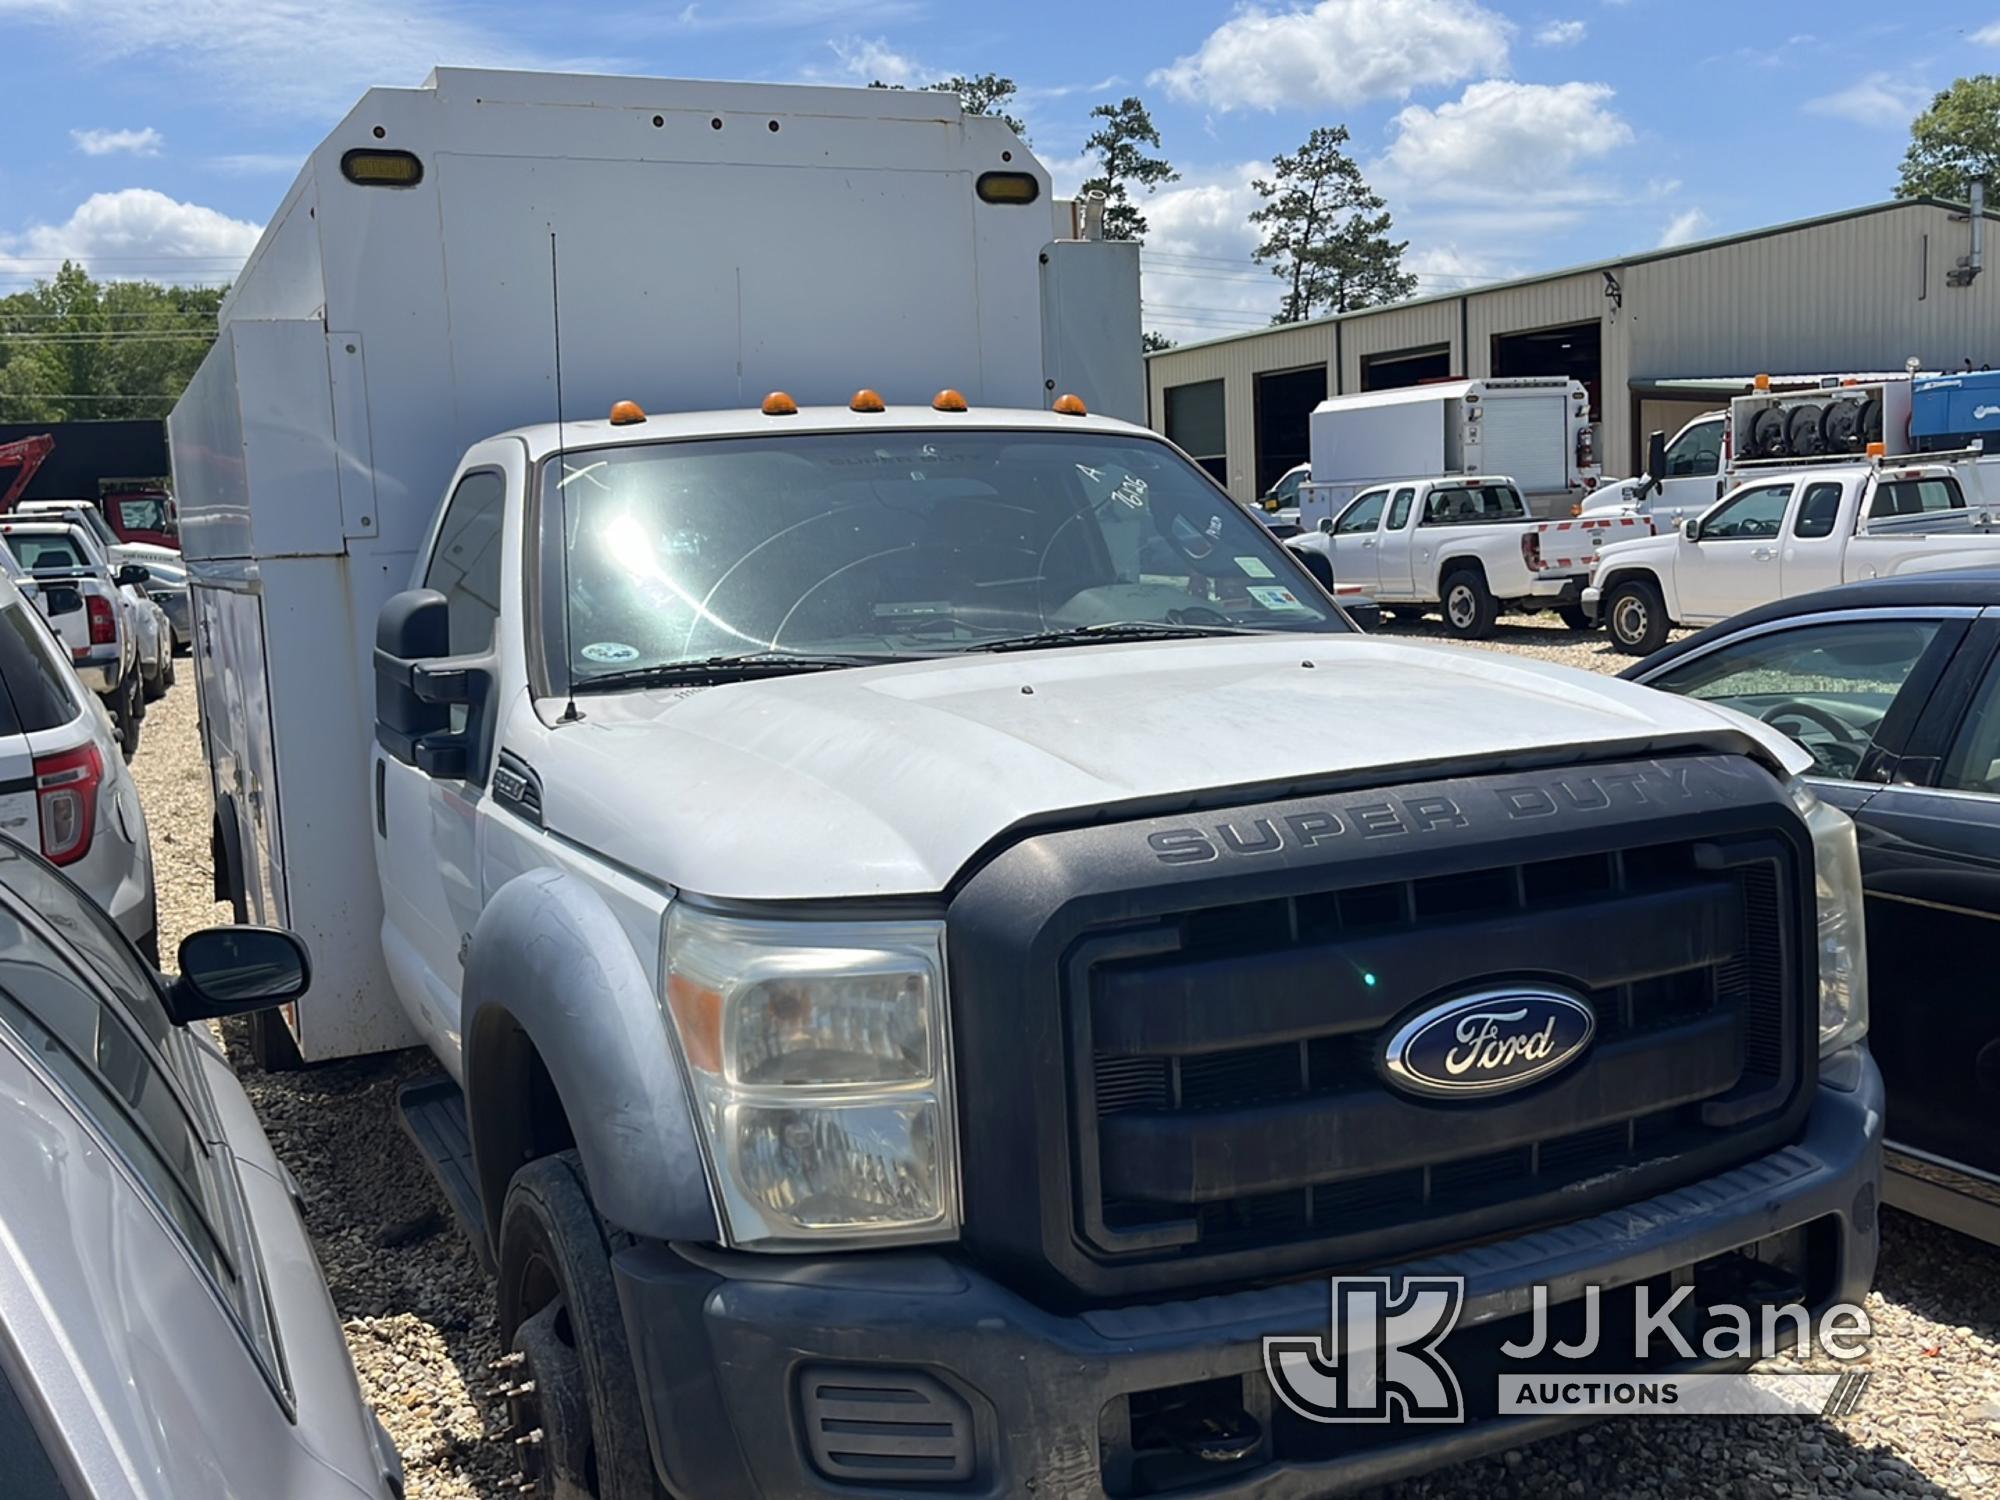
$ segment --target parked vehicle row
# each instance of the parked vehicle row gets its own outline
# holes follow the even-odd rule
[[[1573,630],[1590,625],[1582,607],[1584,588],[1601,549],[1625,537],[1651,535],[1651,523],[1640,516],[1616,515],[1565,521],[1536,521],[1514,481],[1504,476],[1455,475],[1421,478],[1364,489],[1336,515],[1286,544],[1296,551],[1329,559],[1320,581],[1359,591],[1386,609],[1441,606],[1447,629],[1462,639],[1488,636],[1501,611],[1555,611]]]

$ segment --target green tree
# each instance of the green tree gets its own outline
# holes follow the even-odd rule
[[[959,75],[927,86],[925,90],[952,93],[958,96],[966,114],[995,117],[1004,123],[1025,142],[1028,138],[1024,121],[1004,109],[1016,97],[1018,90],[1014,80],[990,72],[967,78]],[[901,91],[905,86],[876,80],[868,86]]]
[[[66,262],[55,276],[28,291],[0,298],[0,422],[35,422],[98,418],[165,417],[214,339],[222,292],[218,289],[170,287],[147,282],[97,282],[80,266]]]
[[[1911,125],[1912,140],[1902,161],[1896,193],[1897,197],[1935,197],[1964,202],[1970,181],[1976,178],[2000,179],[2000,77],[1984,74],[1959,79],[1939,93]]]
[[[1356,163],[1343,149],[1350,136],[1344,126],[1315,128],[1300,150],[1273,158],[1274,178],[1252,182],[1264,203],[1248,217],[1265,235],[1253,258],[1290,284],[1274,323],[1296,322],[1322,312],[1345,312],[1399,300],[1413,294],[1418,279],[1401,268],[1407,241],[1390,241],[1391,218],[1384,200],[1369,188]]]
[[[1109,239],[1143,240],[1149,224],[1132,199],[1135,187],[1151,194],[1159,185],[1179,179],[1179,175],[1163,157],[1146,154],[1145,147],[1158,151],[1162,141],[1145,106],[1138,97],[1130,96],[1115,104],[1101,104],[1093,109],[1089,118],[1102,122],[1085,141],[1085,151],[1096,156],[1100,170],[1081,185],[1081,192],[1101,191],[1106,199],[1104,234]]]
[[[1142,352],[1156,352],[1176,347],[1175,340],[1155,331],[1147,330],[1142,337]]]

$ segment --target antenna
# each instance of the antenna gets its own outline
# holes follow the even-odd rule
[[[557,488],[560,505],[559,545],[561,553],[561,571],[564,673],[567,703],[558,723],[573,723],[582,719],[574,694],[571,646],[570,587],[568,556],[570,540],[567,510],[566,444],[564,439],[559,287],[556,232],[552,225],[550,238],[552,320],[554,336],[554,379],[558,440],[557,463]]]

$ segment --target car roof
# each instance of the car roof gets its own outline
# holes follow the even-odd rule
[[[1629,679],[1651,674],[1659,668],[1714,641],[1766,623],[1836,611],[1882,608],[1971,608],[2000,607],[2000,567],[1912,573],[1846,584],[1765,604],[1743,612],[1660,650],[1619,675]]]

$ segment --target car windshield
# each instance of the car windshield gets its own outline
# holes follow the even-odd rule
[[[544,535],[565,526],[570,676],[577,680],[761,652],[874,659],[970,650],[1047,633],[1156,629],[1324,632],[1350,628],[1260,525],[1165,444],[1119,434],[989,430],[948,433],[896,430],[658,444],[569,452],[561,487],[545,467]]]

